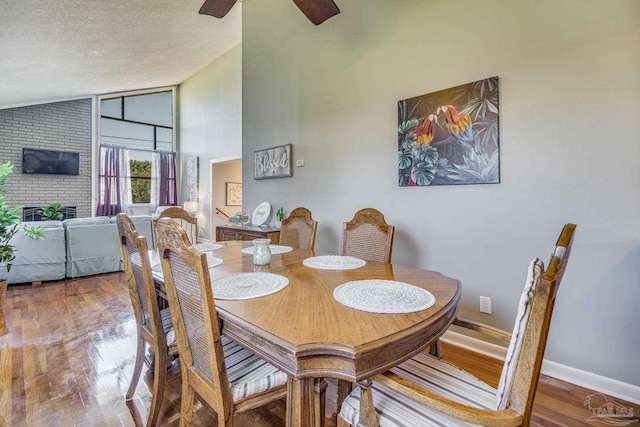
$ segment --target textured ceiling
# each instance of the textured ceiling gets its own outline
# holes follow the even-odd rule
[[[56,101],[93,95],[179,84],[202,69],[241,41],[241,14],[239,2],[223,20],[197,14],[203,0],[0,0],[0,108]]]

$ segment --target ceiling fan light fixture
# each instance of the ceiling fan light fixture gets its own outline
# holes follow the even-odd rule
[[[313,24],[318,25],[341,12],[333,0],[293,0],[296,5]]]
[[[333,0],[293,0],[296,5],[313,24],[318,25],[341,12]],[[223,18],[233,7],[237,0],[205,0],[198,13],[216,17],[217,18]]]
[[[222,18],[229,12],[236,2],[236,0],[205,0],[199,11],[199,14],[203,14],[213,16],[217,18]]]

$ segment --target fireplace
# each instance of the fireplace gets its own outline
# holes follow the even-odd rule
[[[42,217],[41,213],[42,207],[39,206],[35,207],[23,207],[23,221],[41,221]],[[72,207],[64,207],[60,210],[63,216],[62,220],[74,218],[76,217],[76,206]]]

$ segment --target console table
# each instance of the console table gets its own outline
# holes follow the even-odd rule
[[[235,225],[231,225],[227,226],[216,226],[216,241],[244,240],[246,241],[261,238],[266,238],[271,239],[271,244],[279,244],[279,239],[280,229],[270,226],[260,226],[260,227],[244,225],[237,226]]]

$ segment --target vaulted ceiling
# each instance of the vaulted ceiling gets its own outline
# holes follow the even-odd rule
[[[53,1],[31,0],[7,0],[0,2],[0,108],[50,102],[87,96],[179,84],[202,69],[241,41],[241,12],[238,3],[223,20],[197,14],[203,0],[57,0]]]

